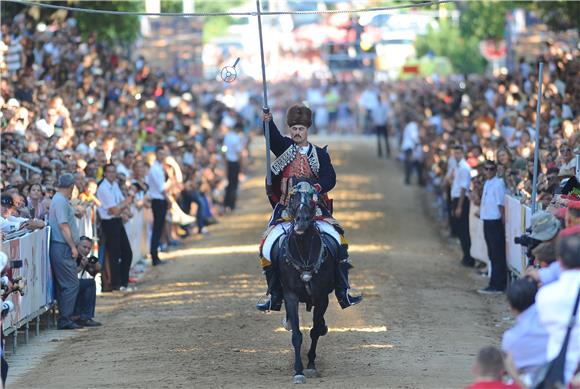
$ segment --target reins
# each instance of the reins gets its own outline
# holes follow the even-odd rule
[[[311,236],[307,254],[305,259],[298,244],[296,234],[294,230],[295,221],[292,221],[290,232],[286,238],[284,246],[285,255],[284,255],[286,263],[292,266],[300,274],[300,278],[305,284],[308,294],[311,295],[310,281],[314,273],[317,274],[324,261],[324,242],[315,221],[313,219],[310,224],[313,224],[314,231]],[[312,248],[312,244],[316,236],[318,236],[320,240],[320,249],[318,255],[313,263],[310,262],[310,252]],[[305,194],[302,193],[299,208],[307,206],[307,200]],[[291,240],[293,241],[293,245],[297,252],[299,259],[292,255],[290,248]]]

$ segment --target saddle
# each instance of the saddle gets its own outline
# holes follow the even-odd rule
[[[264,233],[259,248],[259,258],[262,262],[262,266],[265,266],[269,264],[271,256],[271,251],[276,245],[281,243],[283,236],[288,236],[288,231],[291,224],[289,221],[281,221],[280,223],[270,226]],[[348,243],[344,237],[342,228],[335,219],[326,217],[315,218],[317,226],[324,238],[322,239],[330,239],[337,245],[348,245]]]
[[[312,239],[309,244],[309,252],[306,258],[300,253],[300,249],[297,244],[291,242],[290,234],[286,234],[280,237],[276,243],[272,248],[272,258],[277,258],[284,261],[296,269],[296,271],[302,274],[309,273],[310,277],[318,272],[329,255],[332,258],[338,258],[339,244],[334,237],[327,233],[323,232],[316,228],[317,233],[312,235]],[[314,257],[315,261],[311,261]]]

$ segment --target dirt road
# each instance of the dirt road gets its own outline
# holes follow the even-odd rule
[[[486,281],[458,265],[459,257],[444,244],[434,226],[424,214],[424,193],[415,186],[403,186],[399,165],[393,161],[378,160],[371,139],[354,138],[330,141],[330,149],[339,179],[333,194],[336,218],[343,223],[351,244],[351,256],[356,267],[351,274],[352,285],[364,293],[365,301],[361,305],[341,311],[333,298],[326,318],[331,332],[320,341],[317,364],[321,377],[309,379],[307,386],[334,388],[459,388],[469,383],[472,361],[479,347],[497,343],[500,335],[498,320],[504,303],[502,298],[482,298],[473,291]],[[290,387],[292,371],[291,334],[281,328],[282,313],[261,314],[253,306],[266,287],[256,257],[256,246],[269,214],[269,206],[263,193],[263,177],[253,177],[244,183],[238,211],[213,228],[210,235],[166,256],[173,259],[173,263],[150,272],[139,286],[138,292],[125,296],[99,297],[97,319],[104,323],[103,327],[80,331],[78,335],[65,339],[34,369],[11,384],[12,388],[185,388]],[[305,332],[306,348],[310,340]]]

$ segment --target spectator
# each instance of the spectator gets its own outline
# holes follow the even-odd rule
[[[373,126],[377,136],[378,156],[381,159],[383,155],[383,147],[382,143],[385,142],[385,152],[386,158],[390,158],[390,149],[388,131],[387,127],[387,123],[389,111],[389,105],[385,98],[378,95],[378,104],[372,109],[371,113]]]
[[[527,278],[523,278],[513,281],[510,285],[507,291],[507,299],[511,310],[516,316],[517,320],[515,325],[504,333],[502,340],[502,350],[511,356],[518,373],[524,382],[530,383],[537,370],[547,362],[546,355],[548,338],[548,334],[539,320],[537,308],[535,304],[535,298],[538,288],[534,280]]]
[[[419,167],[415,159],[413,154],[417,147],[420,146],[419,129],[418,124],[414,120],[410,120],[405,127],[401,146],[401,150],[403,151],[405,159],[405,184],[409,186],[411,177],[413,170],[417,170],[418,180],[421,181],[421,177],[418,168]]]
[[[225,191],[224,204],[226,211],[233,211],[236,206],[236,202],[241,164],[241,155],[244,146],[243,144],[244,140],[242,134],[242,129],[240,125],[229,129],[224,138],[224,152],[227,165],[227,174],[228,184]]]
[[[542,287],[538,293],[536,300],[540,321],[547,331],[549,335],[547,351],[547,359],[552,360],[558,356],[562,347],[568,324],[573,313],[573,309],[576,298],[580,291],[580,227],[576,226],[563,230],[560,234],[557,245],[557,254],[562,271],[558,280]],[[567,347],[564,374],[564,384],[569,383],[580,361],[580,322],[577,315]]]
[[[13,196],[5,194],[1,196],[1,200],[0,201],[1,205],[0,230],[5,233],[15,232],[16,231],[26,229],[31,231],[37,229],[43,228],[45,225],[42,220],[19,217],[13,200]]]
[[[151,200],[151,205],[153,213],[153,226],[150,244],[150,252],[153,265],[157,266],[164,263],[159,259],[158,252],[168,207],[167,196],[166,190],[167,186],[165,173],[162,165],[167,157],[167,151],[162,147],[158,147],[156,153],[156,158],[151,167],[147,176],[146,181],[149,188],[148,195]]]
[[[104,262],[104,266],[102,278],[102,291],[107,292],[115,290],[120,290],[124,291],[128,290],[128,286],[129,272],[131,265],[133,255],[123,222],[122,213],[132,204],[133,198],[130,196],[125,198],[116,180],[117,170],[114,164],[107,164],[104,169],[105,178],[100,184],[97,190],[97,197],[101,205],[98,209],[99,216],[101,221],[102,230],[105,238],[105,248],[107,255]]]
[[[79,275],[79,288],[74,313],[75,322],[79,325],[85,327],[94,327],[101,326],[101,323],[94,320],[96,303],[96,285],[93,277],[100,271],[100,265],[96,257],[89,257],[93,247],[93,240],[85,236],[79,237],[78,251],[79,255],[77,259],[77,272]]]
[[[135,156],[133,151],[131,150],[125,150],[123,153],[123,157],[122,162],[117,165],[117,172],[123,174],[127,180],[132,178],[132,174],[131,167],[133,163]]]
[[[70,200],[74,186],[74,176],[68,172],[59,177],[58,189],[51,202],[48,221],[51,228],[51,232],[49,248],[49,254],[52,271],[56,282],[57,296],[59,311],[58,330],[83,328],[72,320],[76,302],[79,286],[76,269],[76,259],[78,255],[77,245],[80,241],[73,209]]]
[[[44,220],[47,214],[48,205],[45,199],[45,194],[43,190],[42,185],[38,183],[33,183],[30,187],[27,201],[31,216],[34,218]]]
[[[452,226],[454,226],[454,230],[460,241],[463,254],[461,264],[468,267],[474,267],[474,260],[471,256],[470,252],[471,248],[471,239],[469,233],[469,211],[470,207],[469,200],[469,193],[471,182],[471,170],[464,157],[465,156],[463,146],[456,144],[453,148],[453,155],[457,163],[451,188],[451,194]]]
[[[504,222],[504,198],[506,189],[504,182],[500,177],[496,176],[496,166],[495,162],[487,160],[483,167],[486,180],[483,189],[483,196],[481,200],[480,217],[483,222],[484,236],[488,251],[488,255],[491,262],[491,275],[489,284],[486,288],[478,290],[479,293],[486,294],[491,294],[502,293],[506,287],[507,279],[507,271]]]
[[[478,354],[473,370],[475,377],[474,383],[465,389],[515,389],[520,387],[513,384],[507,384],[503,383],[502,378],[506,371],[503,358],[501,351],[494,347],[490,346],[481,349]]]
[[[555,242],[550,241],[546,242],[540,243],[537,247],[533,249],[532,253],[537,263],[539,264],[540,268],[547,268],[553,263],[557,261],[556,254],[556,249]]]

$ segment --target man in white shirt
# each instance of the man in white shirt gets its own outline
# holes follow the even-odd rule
[[[101,222],[102,230],[105,237],[105,248],[108,255],[105,259],[102,274],[102,288],[103,292],[109,292],[113,290],[127,290],[129,276],[129,272],[132,260],[132,250],[125,229],[121,215],[124,210],[129,207],[133,200],[130,196],[125,198],[116,180],[117,170],[114,164],[107,164],[104,168],[104,178],[97,189],[96,196],[102,205],[97,209]]]
[[[483,190],[480,209],[480,218],[483,222],[485,239],[491,264],[491,275],[488,287],[478,290],[479,293],[486,294],[495,294],[502,293],[505,289],[507,282],[507,273],[504,218],[504,199],[506,190],[504,180],[497,176],[497,166],[494,161],[488,160],[484,162],[484,172],[486,179]]]
[[[382,149],[382,143],[384,138],[385,145],[386,157],[389,158],[390,156],[390,148],[388,136],[387,122],[387,118],[389,113],[389,107],[388,100],[382,98],[379,94],[378,98],[379,102],[371,111],[373,125],[377,135],[378,155],[381,159],[383,154]]]
[[[242,134],[243,127],[237,126],[234,128],[230,128],[224,138],[223,144],[223,148],[227,165],[227,172],[228,184],[225,190],[224,203],[226,210],[231,211],[235,209],[239,179],[240,167],[240,159],[244,140]]]
[[[457,163],[451,188],[451,194],[452,226],[460,241],[463,254],[462,265],[469,267],[474,267],[474,259],[470,256],[471,243],[469,227],[469,207],[470,209],[469,193],[471,182],[471,169],[465,159],[465,152],[462,145],[455,145],[453,148],[454,157]]]
[[[547,352],[547,359],[552,360],[557,357],[561,350],[576,298],[580,289],[580,226],[575,226],[561,231],[557,245],[557,255],[563,271],[558,280],[542,287],[536,296],[536,300],[540,321],[548,332],[549,336]],[[569,383],[580,362],[580,321],[577,314],[567,347],[564,375],[565,384]]]
[[[131,167],[135,157],[134,152],[131,150],[124,150],[123,155],[122,161],[121,163],[117,165],[117,173],[123,174],[127,180],[133,179],[132,178],[132,172]]]
[[[401,149],[404,153],[405,159],[404,168],[405,166],[405,184],[409,186],[411,176],[414,166],[413,156],[413,152],[420,143],[419,134],[419,128],[417,123],[409,118],[408,119],[408,123],[404,129],[402,142]]]
[[[163,164],[168,155],[167,151],[163,146],[159,146],[156,151],[156,159],[151,166],[146,177],[146,182],[149,187],[148,191],[148,195],[151,199],[151,206],[153,214],[153,225],[150,243],[150,252],[153,265],[156,266],[166,263],[160,260],[158,254],[158,250],[166,217],[168,205],[166,191],[168,184]]]

